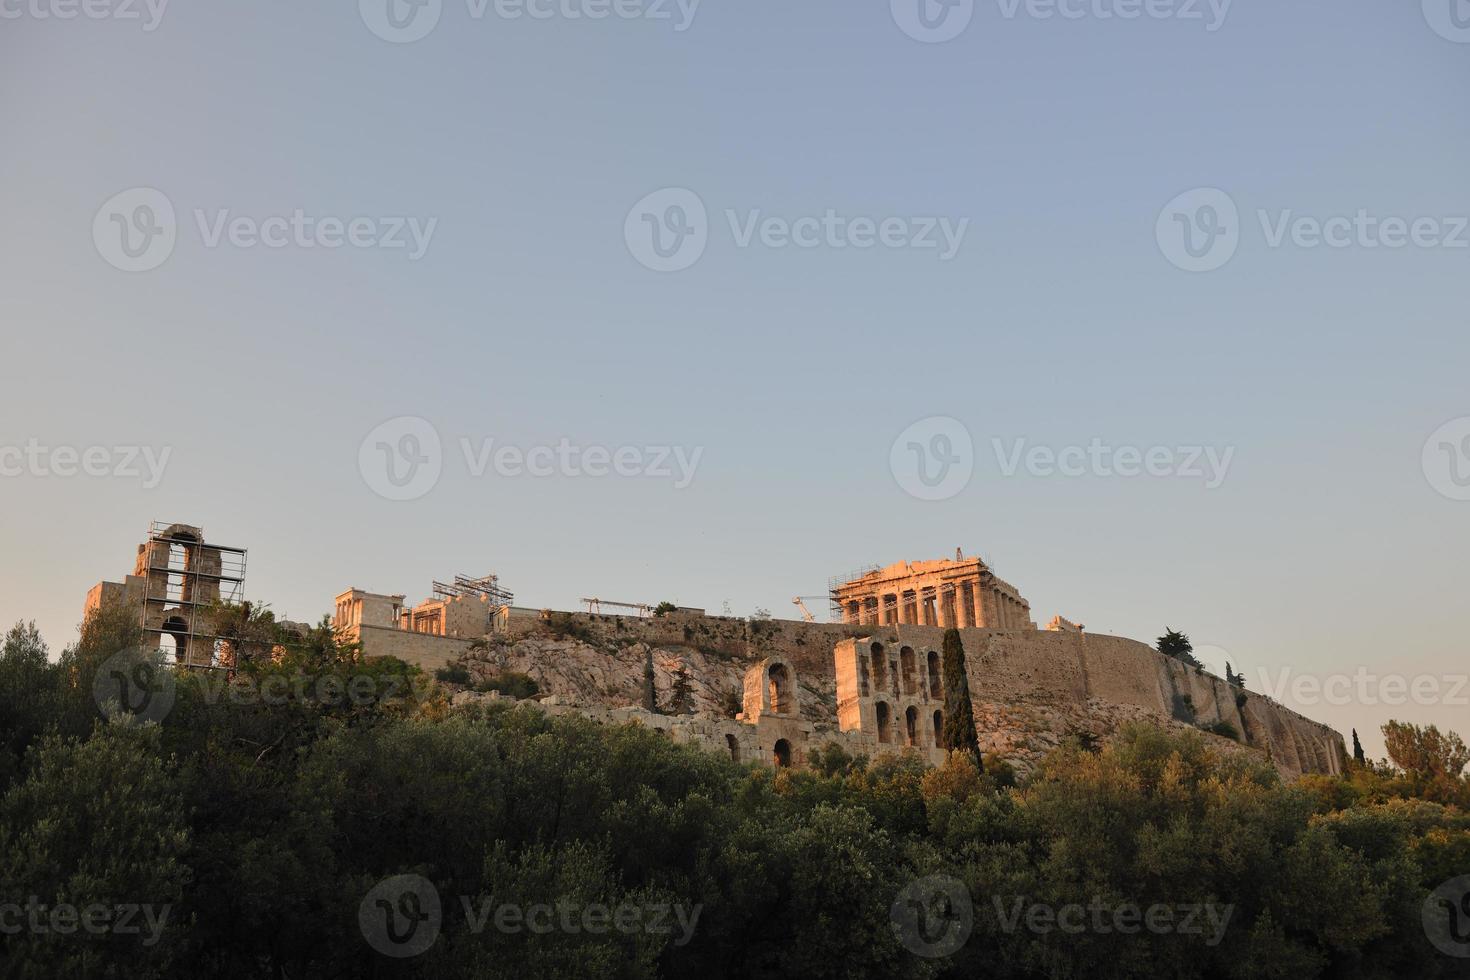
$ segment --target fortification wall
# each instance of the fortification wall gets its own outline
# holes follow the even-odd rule
[[[707,716],[673,716],[648,712],[638,707],[602,707],[566,704],[554,696],[537,702],[519,701],[492,693],[460,692],[453,699],[453,705],[506,703],[532,705],[550,716],[579,716],[598,724],[615,725],[638,723],[679,743],[694,744],[708,751],[726,753],[736,762],[757,762],[767,765],[778,765],[775,740],[786,738],[790,746],[789,763],[796,766],[809,764],[811,751],[835,743],[851,756],[912,755],[932,765],[942,762],[945,753],[931,749],[905,748],[895,744],[880,744],[870,733],[840,730],[832,725],[797,724],[795,729],[767,724],[748,724],[740,721]]]
[[[449,637],[443,637],[393,628],[363,624],[359,630],[359,639],[364,657],[391,656],[431,672],[455,661],[470,648],[472,640]]]
[[[1140,641],[1110,635],[1061,631],[962,629],[961,633],[983,749],[1023,763],[1037,758],[1075,731],[1105,737],[1130,720],[1202,725],[1228,723],[1250,747],[1266,753],[1287,776],[1308,772],[1339,773],[1345,753],[1341,735],[1255,692],[1246,692],[1243,709],[1237,705],[1238,691],[1221,679],[1166,657]],[[734,689],[743,666],[773,655],[794,665],[805,691],[803,708],[809,719],[836,720],[834,646],[845,637],[884,636],[886,642],[940,650],[944,629],[912,625],[867,626],[672,614],[657,619],[555,612],[550,629],[567,639],[621,654],[625,664],[608,664],[631,694],[636,691],[644,647],[673,652],[688,661],[698,689],[705,669]],[[508,663],[538,675],[534,660],[511,656]],[[522,624],[521,629],[544,630],[546,623]]]

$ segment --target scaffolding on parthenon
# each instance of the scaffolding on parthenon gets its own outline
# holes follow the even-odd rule
[[[829,617],[831,622],[840,623],[846,621],[845,611],[840,596],[840,591],[843,586],[877,572],[881,571],[883,566],[876,564],[871,564],[841,575],[829,577],[828,595],[829,599]]]
[[[452,583],[446,583],[435,580],[432,584],[433,594],[436,599],[443,600],[466,597],[483,598],[489,601],[496,610],[510,607],[514,601],[513,593],[501,587],[499,583],[498,575],[492,574],[480,577],[472,577],[461,574],[456,574]]]

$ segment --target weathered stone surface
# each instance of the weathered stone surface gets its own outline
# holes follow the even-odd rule
[[[1145,644],[1124,638],[1074,631],[997,631],[962,629],[982,750],[1026,770],[1072,733],[1088,733],[1104,740],[1129,721],[1145,720],[1179,729],[1225,722],[1242,735],[1242,746],[1268,754],[1285,775],[1339,771],[1343,748],[1341,735],[1256,693],[1245,693],[1244,709],[1236,705],[1239,692],[1218,678],[1162,656]],[[942,648],[942,629],[904,624],[879,628],[773,620],[751,621],[712,617],[672,621],[562,614],[578,636],[556,636],[543,624],[534,633],[491,637],[483,650],[471,651],[465,659],[476,679],[504,669],[527,674],[569,706],[598,709],[638,706],[644,656],[651,649],[660,701],[666,704],[678,664],[686,664],[698,715],[723,717],[726,691],[741,696],[744,672],[754,663],[776,655],[794,666],[799,681],[802,718],[816,726],[832,726],[838,713],[834,649],[844,638],[873,634],[896,651],[907,645],[921,652]],[[1237,745],[1229,738],[1211,735],[1225,749]]]

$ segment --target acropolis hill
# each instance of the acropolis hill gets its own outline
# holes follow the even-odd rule
[[[854,753],[915,752],[931,762],[944,757],[939,739],[945,707],[940,676],[941,637],[949,626],[961,631],[981,750],[1027,769],[1070,734],[1106,738],[1129,720],[1209,729],[1223,750],[1264,752],[1285,775],[1342,772],[1346,750],[1340,734],[1257,693],[1245,691],[1136,640],[1093,633],[1058,616],[1038,630],[1028,601],[981,559],[958,554],[952,559],[900,563],[846,575],[830,585],[834,623],[707,615],[702,609],[665,608],[656,616],[648,605],[587,601],[589,612],[558,612],[519,606],[494,576],[434,583],[434,597],[410,607],[405,596],[349,588],[337,596],[331,621],[343,639],[360,644],[364,657],[393,656],[432,672],[458,664],[473,682],[515,671],[535,679],[541,708],[552,713],[577,713],[610,723],[634,721],[745,761],[800,766],[811,749],[834,741]],[[155,523],[124,583],[99,583],[88,596],[87,613],[106,602],[135,605],[145,630],[177,663],[228,669],[233,656],[210,631],[209,603],[241,598],[246,552],[208,543],[201,527]],[[668,708],[681,667],[689,687],[689,705],[679,714],[644,711],[644,671],[651,659],[659,705]],[[465,691],[455,694],[456,703],[494,696]],[[608,614],[603,607],[629,609],[629,614]]]

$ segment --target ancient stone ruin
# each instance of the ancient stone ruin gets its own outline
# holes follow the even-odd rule
[[[957,553],[955,558],[872,567],[831,582],[832,623],[706,615],[705,610],[588,600],[589,612],[560,612],[517,605],[494,574],[434,583],[431,597],[410,606],[405,595],[350,588],[337,595],[332,621],[341,641],[358,645],[364,657],[392,656],[432,672],[454,665],[471,678],[470,688],[454,694],[457,702],[500,696],[473,690],[477,683],[510,671],[535,680],[539,707],[550,714],[574,713],[606,723],[635,722],[744,762],[802,766],[813,750],[834,743],[854,755],[913,753],[932,764],[943,760],[942,731],[946,709],[940,652],[946,627],[960,630],[982,751],[1027,768],[1071,735],[1106,736],[1132,720],[1208,731],[1224,750],[1264,752],[1284,774],[1341,773],[1346,751],[1340,734],[1259,694],[1246,691],[1131,639],[1094,633],[1058,615],[1038,631],[1027,600],[982,560]],[[125,603],[136,611],[148,637],[182,667],[230,669],[235,656],[211,619],[220,602],[242,602],[245,551],[207,543],[201,527],[155,523],[124,583],[102,582],[87,595],[87,614],[107,603]],[[645,665],[652,664],[660,710],[647,710],[642,689]],[[690,704],[679,713],[670,712],[676,682],[686,685]]]

